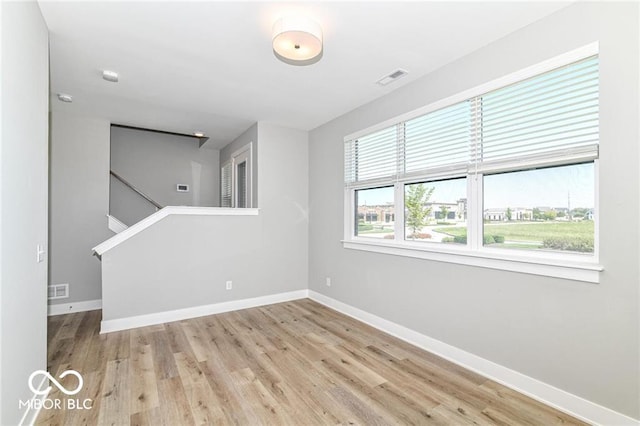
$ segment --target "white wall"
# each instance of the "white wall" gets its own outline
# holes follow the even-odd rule
[[[101,299],[101,269],[99,260],[92,255],[91,248],[114,235],[108,230],[106,217],[108,213],[109,193],[109,138],[110,125],[107,120],[82,116],[70,110],[75,106],[54,101],[51,124],[50,159],[50,257],[49,284],[69,283],[70,298],[52,300],[51,304],[68,303]]]
[[[110,165],[112,170],[163,206],[199,206],[214,207],[219,205],[219,151],[211,148],[200,148],[199,140],[195,138],[112,126],[111,131]],[[155,212],[154,206],[112,176],[110,188],[110,213],[129,226]],[[176,184],[189,184],[189,192],[177,192]]]
[[[289,129],[258,122],[257,135],[261,148],[258,159],[260,166],[258,178],[260,187],[258,216],[169,216],[102,255],[103,276],[103,320],[107,321],[141,315],[306,289],[308,268],[308,218],[307,187],[308,141],[306,132]],[[224,284],[228,279],[233,281],[233,290],[227,291]]]
[[[0,361],[0,424],[13,425],[19,422],[23,414],[19,408],[19,400],[28,400],[33,396],[28,387],[28,377],[36,369],[46,369],[47,361],[46,312],[47,261],[36,263],[36,245],[47,246],[48,72],[48,32],[36,2],[1,2],[0,7],[1,22],[0,109],[0,207]]]
[[[640,419],[640,342],[638,217],[640,213],[638,202],[639,78],[638,3],[579,2],[393,92],[310,132],[309,169],[310,216],[309,283],[310,289],[417,331],[632,417]],[[343,237],[343,136],[590,43],[600,41],[601,103],[600,188],[600,237],[601,261],[605,269],[598,285],[459,265],[342,249],[340,241]],[[332,287],[325,286],[325,277],[332,277]]]

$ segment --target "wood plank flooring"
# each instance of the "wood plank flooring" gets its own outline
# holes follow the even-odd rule
[[[103,335],[99,335],[100,311],[95,311],[49,317],[48,371],[56,377],[64,370],[75,369],[85,377],[81,393],[69,398],[94,400],[90,410],[42,409],[37,425],[194,425],[225,424],[256,425],[260,424],[289,425],[343,424],[532,425],[583,424],[575,419],[476,374],[307,299]],[[65,398],[55,386],[49,398]],[[74,387],[72,376],[61,383]]]

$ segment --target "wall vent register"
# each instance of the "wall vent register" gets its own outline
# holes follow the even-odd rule
[[[60,299],[69,297],[69,283],[61,284],[52,285],[48,286],[48,300]]]

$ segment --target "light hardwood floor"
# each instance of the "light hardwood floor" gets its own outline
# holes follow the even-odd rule
[[[452,425],[477,424],[533,425],[583,424],[577,420],[485,378],[307,299],[103,335],[99,335],[100,311],[49,317],[49,371],[56,377],[64,370],[75,369],[84,376],[84,388],[71,399],[93,399],[91,410],[42,410],[36,423],[40,425],[103,425],[280,424],[303,425],[328,424],[428,424]],[[54,387],[49,399],[66,397]],[[71,388],[75,386],[74,377],[62,380]]]

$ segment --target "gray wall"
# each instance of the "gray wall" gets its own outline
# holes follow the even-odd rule
[[[64,104],[54,100],[51,124],[50,161],[50,256],[49,284],[69,283],[70,298],[53,300],[51,304],[101,299],[101,266],[99,260],[92,255],[91,248],[114,235],[108,229],[107,224],[109,185],[109,133],[110,123],[106,120],[81,116],[69,111],[74,105]]]
[[[16,425],[22,417],[18,400],[28,400],[33,396],[28,387],[28,377],[34,370],[47,368],[46,305],[47,261],[36,263],[36,245],[47,246],[48,94],[48,33],[37,3],[1,2],[0,6],[1,24],[1,36],[0,139],[0,278],[0,425]]]
[[[251,257],[247,257],[247,253],[259,253],[262,245],[261,230],[261,218],[257,216],[175,216],[171,215],[146,230],[103,255],[103,321],[197,306],[303,288],[304,284],[296,286],[287,285],[263,278],[263,271],[256,268]],[[228,292],[225,288],[226,280],[233,280],[234,288]]]
[[[321,126],[310,133],[310,252],[309,287],[313,290],[387,319],[635,418],[640,418],[639,294],[638,199],[639,65],[638,3],[579,2],[496,42],[392,93]],[[343,237],[343,136],[568,51],[600,40],[601,96],[600,197],[600,237],[601,261],[605,269],[598,285],[480,268],[343,249],[340,241]],[[325,286],[325,277],[332,277],[332,287]]]
[[[103,256],[103,319],[108,320],[298,290],[307,288],[308,260],[307,178],[308,150],[307,133],[259,122],[258,131],[261,147],[258,159],[260,163],[259,183],[261,188],[258,201],[261,206],[259,216],[170,216],[107,252]],[[234,282],[233,290],[227,291],[224,284],[228,279]]]
[[[257,160],[258,158],[258,124],[256,123],[249,128],[234,140],[223,148],[220,152],[220,166],[222,165],[230,159],[232,154],[244,147],[248,144],[252,142],[252,156],[251,160],[252,164],[252,207],[258,207],[258,171],[259,165]],[[218,170],[218,175],[220,175],[220,170]]]
[[[200,149],[198,139],[140,130],[122,128],[113,126],[111,130],[111,169],[163,206],[219,206],[219,151],[204,147]],[[155,211],[154,207],[134,192],[112,177],[110,189],[110,213],[127,225],[132,225]],[[176,192],[176,184],[189,184],[189,192]]]

